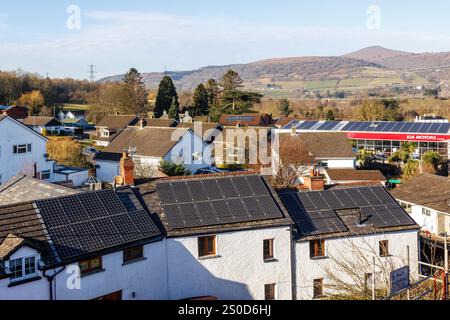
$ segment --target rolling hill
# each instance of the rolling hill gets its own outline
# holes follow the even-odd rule
[[[436,86],[450,78],[450,53],[412,53],[388,49],[378,46],[374,46],[341,56],[335,57],[298,57],[269,59],[258,61],[252,63],[222,66],[210,66],[190,71],[178,71],[167,72],[173,79],[179,91],[191,90],[200,83],[204,82],[211,78],[219,79],[229,68],[238,72],[244,80],[245,86],[249,89],[265,92],[268,96],[290,96],[297,95],[304,90],[335,91],[357,90],[398,86],[402,87],[429,86]],[[157,87],[163,75],[162,73],[143,73],[143,77],[147,87],[153,89]],[[100,82],[119,81],[122,77],[118,75],[101,79]]]

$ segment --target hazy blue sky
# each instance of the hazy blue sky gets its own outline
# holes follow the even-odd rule
[[[19,68],[56,77],[70,76],[80,78],[87,77],[88,64],[96,64],[99,77],[123,72],[133,65],[143,72],[163,71],[165,65],[170,70],[186,70],[208,65],[243,63],[274,57],[313,55],[339,55],[371,45],[381,45],[390,48],[417,52],[428,51],[450,51],[450,24],[448,17],[450,10],[450,2],[446,0],[417,1],[395,0],[368,1],[364,0],[276,0],[229,0],[225,1],[203,0],[83,0],[79,1],[21,0],[0,0],[0,69],[9,70]],[[66,12],[72,4],[80,9],[80,29],[77,28],[77,15]]]

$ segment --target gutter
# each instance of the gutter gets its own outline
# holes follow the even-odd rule
[[[291,290],[292,300],[297,300],[297,276],[296,278],[297,273],[297,269],[296,248],[295,243],[296,245],[296,241],[294,238],[294,226],[290,226],[290,236],[291,266]]]

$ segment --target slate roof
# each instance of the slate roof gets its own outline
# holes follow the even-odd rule
[[[280,155],[282,162],[284,158],[295,155],[296,161],[306,164],[316,163],[319,159],[348,159],[355,158],[356,156],[352,149],[351,143],[348,139],[345,133],[327,133],[322,132],[318,133],[301,133],[296,135],[292,135],[289,133],[284,133],[279,135],[280,151]]]
[[[392,196],[398,200],[401,200],[409,203],[418,205],[438,211],[450,214],[450,178],[429,174],[421,174],[405,182],[391,191]]]
[[[107,128],[111,130],[116,130],[127,127],[129,125],[135,125],[138,121],[138,117],[135,115],[109,115],[105,117],[95,126],[98,127],[102,127]]]
[[[0,206],[36,200],[56,197],[78,193],[78,191],[73,189],[61,186],[44,181],[32,178],[25,175],[17,175],[4,184],[0,186]]]
[[[22,122],[23,124],[29,126],[37,126],[41,127],[52,126],[61,126],[62,124],[60,121],[52,117],[46,117],[33,116],[23,119]]]
[[[186,178],[179,180],[170,180],[157,182],[156,187],[151,185],[141,186],[140,193],[150,211],[158,215],[169,237],[173,237],[236,230],[254,229],[267,227],[292,225],[292,221],[284,207],[280,203],[278,196],[268,182],[262,176],[254,175],[240,175],[217,177]]]
[[[386,177],[378,170],[367,170],[345,169],[326,169],[326,173],[329,178],[334,181],[381,181],[386,181]]]
[[[415,230],[420,228],[389,194],[385,188],[378,187],[369,187],[351,188],[339,190],[331,190],[316,192],[284,191],[280,192],[280,197],[295,222],[298,229],[297,240],[308,240],[316,238],[328,238],[356,236],[403,230]]]
[[[223,126],[273,126],[274,122],[271,116],[266,114],[250,113],[237,115],[233,114],[222,114],[221,119],[220,117],[219,123]]]
[[[172,141],[172,135],[179,137],[183,136],[189,129],[166,128],[154,127],[146,127],[142,129],[138,127],[129,127],[117,134],[108,146],[95,156],[95,160],[120,161],[123,152],[131,147],[136,147],[136,155],[141,156],[160,158],[164,157],[178,142],[178,140]]]

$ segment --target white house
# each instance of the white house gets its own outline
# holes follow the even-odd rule
[[[404,183],[391,191],[391,194],[421,227],[424,232],[428,232],[435,235],[439,235],[445,232],[450,233],[450,199],[449,195],[450,189],[450,179],[447,177],[438,176],[430,174],[421,174]]]
[[[49,161],[46,156],[46,150],[47,138],[38,133],[20,122],[10,117],[4,116],[0,116],[0,184],[5,182],[14,176],[20,173],[24,173],[32,176],[36,175],[38,178],[51,181],[53,176],[53,161]]]
[[[293,262],[296,278],[296,298],[301,300],[320,299],[331,295],[350,294],[343,283],[361,292],[371,287],[374,267],[376,287],[389,288],[390,271],[407,265],[409,254],[411,281],[418,281],[418,262],[419,258],[418,237],[419,227],[395,201],[384,188],[380,187],[365,187],[313,192],[286,191],[279,194],[281,198],[296,224]]]
[[[27,204],[20,203],[0,207],[0,215],[14,216],[13,223],[0,219],[0,226],[5,226],[8,222],[8,228],[0,228],[0,240],[0,300],[24,299],[29,300],[88,300],[93,299],[114,300],[119,299],[128,300],[167,299],[166,262],[165,248],[161,239],[161,235],[152,218],[143,208],[132,191],[128,187],[115,192],[106,190],[35,201]]]
[[[59,135],[63,128],[63,124],[58,120],[52,117],[47,117],[31,116],[22,120],[23,124],[31,128],[37,132],[44,135],[50,134],[55,135]]]
[[[81,110],[70,110],[66,111],[60,111],[58,114],[58,116],[59,120],[63,121],[69,119],[75,119],[86,120],[85,113],[85,111]]]
[[[150,176],[152,171],[156,171],[159,164],[162,160],[169,161],[179,164],[183,164],[189,171],[194,172],[201,168],[209,167],[212,163],[211,154],[211,147],[199,136],[189,129],[183,128],[143,127],[137,126],[132,126],[125,129],[117,135],[103,151],[95,156],[97,171],[97,178],[104,181],[112,182],[115,177],[120,175],[120,162],[123,152],[128,152],[132,157],[137,168],[141,168],[141,171],[148,171]]]
[[[292,299],[292,286],[290,249],[292,221],[285,209],[277,204],[278,196],[263,177],[255,175],[236,175],[238,176],[176,179],[158,182],[156,188],[149,186],[142,187],[140,191],[148,207],[158,214],[167,233],[166,243],[167,253],[169,299],[185,299],[195,297],[215,297],[222,300],[280,299],[285,300]]]

